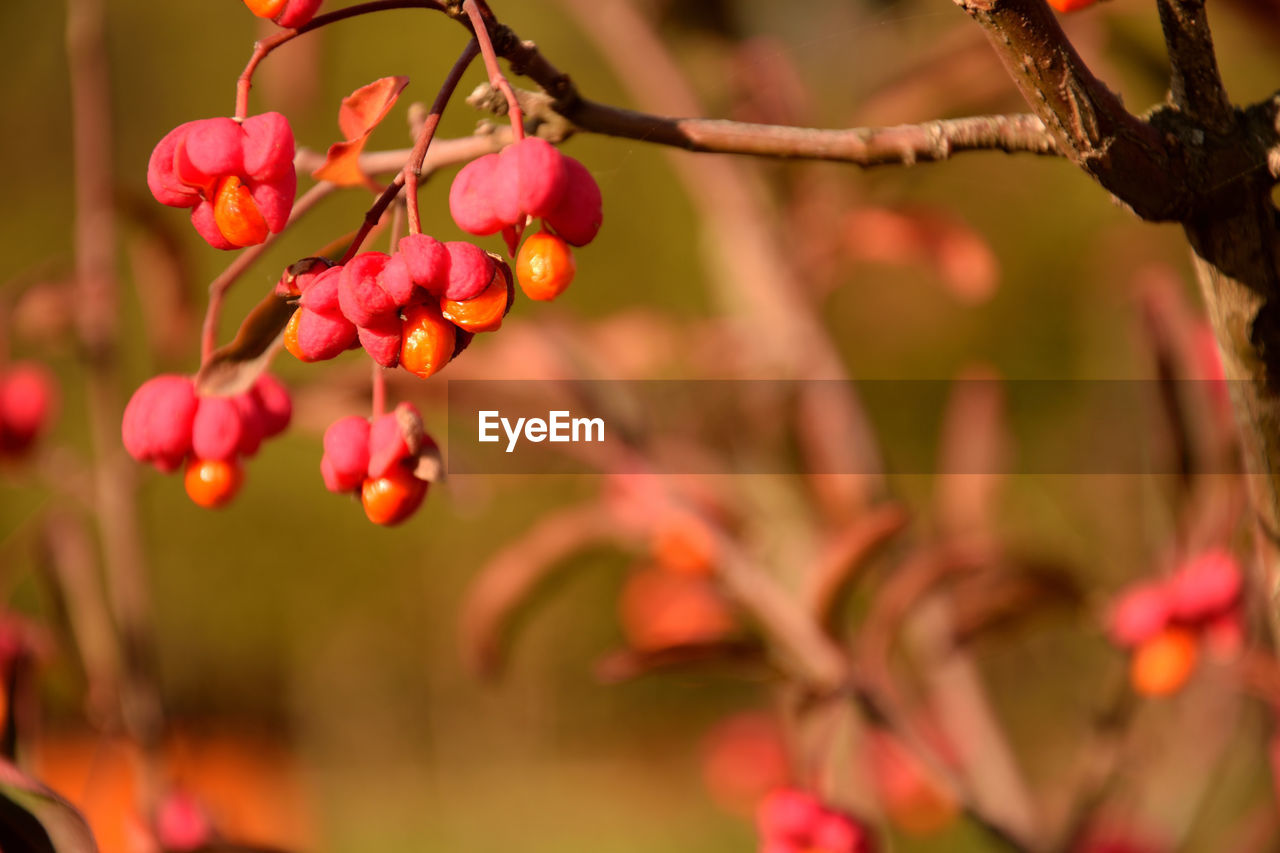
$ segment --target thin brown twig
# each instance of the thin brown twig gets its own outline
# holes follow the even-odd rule
[[[414,146],[404,167],[409,234],[421,234],[421,226],[418,202],[418,186],[422,171],[422,166],[444,111],[462,76],[480,50],[480,45],[476,38],[472,38],[454,63],[444,81],[429,112],[423,121]]]
[[[286,29],[268,38],[255,43],[253,53],[237,80],[234,118],[241,122],[248,114],[248,102],[253,76],[259,64],[277,48],[299,36],[337,22],[368,14],[395,9],[417,8],[438,11],[445,11],[443,4],[434,0],[376,0],[316,16],[304,26],[292,29]]]

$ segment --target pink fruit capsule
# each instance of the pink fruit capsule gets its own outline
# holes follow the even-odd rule
[[[198,459],[230,462],[235,458],[242,440],[243,426],[239,410],[234,400],[230,397],[209,396],[200,398],[192,426],[192,451]]]
[[[1154,636],[1166,627],[1171,617],[1171,605],[1169,592],[1164,585],[1152,582],[1133,585],[1122,592],[1116,600],[1109,615],[1108,626],[1112,641],[1123,648],[1135,646]]]
[[[1170,586],[1171,609],[1176,618],[1190,622],[1200,621],[1221,613],[1233,607],[1239,599],[1242,588],[1242,576],[1237,562],[1230,553],[1222,549],[1213,549],[1202,553],[1188,560],[1174,576]]]
[[[370,424],[366,419],[356,416],[348,416],[332,423],[325,432],[323,440],[324,452],[321,465],[326,486],[330,491],[339,492],[351,491],[360,487],[365,478],[369,460],[369,440]]]
[[[566,183],[562,196],[554,209],[544,217],[547,224],[564,240],[574,246],[583,246],[593,240],[602,224],[602,196],[598,185],[588,170],[575,158],[565,157]]]
[[[461,301],[469,300],[479,295],[491,283],[494,273],[493,260],[480,248],[472,244],[459,241],[451,241],[444,244],[450,259],[447,284],[444,294],[445,299]]]
[[[191,377],[168,374],[154,377],[146,382],[135,391],[126,407],[122,421],[122,437],[126,450],[138,461],[151,463],[161,470],[167,472],[176,470],[191,450],[193,424],[198,404]]]
[[[496,233],[506,224],[496,213],[492,201],[494,191],[494,178],[499,161],[497,154],[488,154],[474,160],[462,168],[455,177],[450,189],[449,206],[452,217],[459,228],[471,234],[484,235]]]

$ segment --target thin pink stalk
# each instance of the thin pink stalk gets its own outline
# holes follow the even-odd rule
[[[513,90],[497,63],[497,59],[484,18],[474,0],[464,0],[463,7],[472,25],[475,37],[478,41],[488,75],[490,84],[502,92],[508,104],[508,112],[514,138],[518,142],[524,138],[523,113]]]

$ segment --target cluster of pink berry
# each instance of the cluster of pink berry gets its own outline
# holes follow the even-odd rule
[[[532,300],[552,300],[568,286],[576,270],[569,245],[584,246],[594,239],[602,223],[602,196],[596,181],[579,161],[567,156],[541,138],[528,137],[495,153],[478,158],[460,170],[452,185],[449,200],[451,214],[459,228],[476,235],[502,233],[513,253],[527,220],[542,219],[543,229],[526,240],[516,257],[516,274],[521,288]]]
[[[435,442],[424,432],[420,415],[415,407],[408,403],[401,403],[391,412],[370,420],[356,416],[345,417],[331,424],[325,433],[321,471],[326,487],[334,493],[359,493],[367,517],[376,524],[391,526],[406,520],[421,504],[428,490],[428,483],[414,474],[422,454],[436,450]]]
[[[523,241],[514,272],[502,258],[468,242],[442,242],[417,232],[401,239],[393,253],[366,251],[337,266],[324,258],[306,258],[290,266],[275,291],[298,305],[284,331],[284,347],[302,362],[329,360],[349,349],[362,348],[382,367],[400,367],[424,379],[436,373],[465,348],[476,333],[498,330],[513,303],[516,282],[530,299],[549,301],[565,290],[576,272],[570,245],[583,246],[593,240],[602,224],[602,192],[586,168],[542,139],[530,137],[474,161],[458,172],[448,202],[457,225],[473,235],[503,234],[513,255],[530,221],[542,220],[542,230]],[[148,185],[158,202],[190,210],[195,230],[214,248],[235,249],[259,244],[288,225],[296,190],[294,135],[283,115],[271,112],[243,119],[213,118],[188,122],[167,133],[154,150],[148,168]],[[189,378],[160,376],[140,388],[125,414],[125,444],[134,456],[169,472],[189,456],[196,467],[215,465],[219,488],[193,491],[192,467],[188,467],[187,492],[204,505],[221,505],[233,496],[240,483],[241,439],[257,448],[252,429],[231,430],[227,417],[205,412],[243,410],[212,397],[197,401]],[[414,475],[420,446],[430,441],[420,429],[403,454],[386,461],[378,424],[350,417],[334,424],[326,435],[322,474],[331,491],[361,491],[369,518],[386,525],[401,522],[421,503],[428,484]],[[250,12],[288,28],[304,27],[317,13],[322,0],[244,0]],[[371,489],[387,491],[392,497],[371,497]]]
[[[502,260],[465,241],[442,243],[427,235],[417,234],[402,237],[394,254],[363,252],[343,266],[332,266],[320,259],[310,259],[288,270],[276,289],[281,295],[298,297],[298,306],[285,331],[285,347],[303,362],[326,360],[359,345],[382,367],[401,366],[424,379],[440,369],[469,343],[472,333],[498,329],[514,298],[510,270]]]
[[[37,363],[21,362],[0,370],[0,457],[20,456],[28,451],[50,422],[57,403],[57,386],[49,371]]]
[[[1229,659],[1242,647],[1244,628],[1241,609],[1242,575],[1236,559],[1224,549],[1210,549],[1189,559],[1170,577],[1162,581],[1139,582],[1125,589],[1118,597],[1109,615],[1109,633],[1115,645],[1132,650],[1131,681],[1138,692],[1148,695],[1165,695],[1175,692],[1186,682],[1194,668],[1201,640],[1209,652],[1220,658]]]
[[[289,28],[301,27],[308,23],[322,5],[322,0],[244,0],[247,7],[256,16],[274,21],[279,26]]]
[[[271,232],[279,232],[286,226],[292,207],[297,184],[294,166],[294,136],[286,118],[277,112],[269,112],[239,121],[224,117],[196,120],[181,125],[164,136],[152,153],[147,172],[148,186],[156,199],[167,206],[192,209],[191,222],[199,234],[215,249],[236,249],[263,243]]]
[[[795,788],[780,788],[768,793],[757,808],[756,822],[761,844],[759,853],[873,853],[875,847],[873,838],[867,829],[851,816],[826,806],[811,793]]]
[[[184,483],[187,493],[196,504],[210,509],[223,506],[234,497],[244,479],[240,458],[255,456],[262,442],[281,433],[291,420],[292,404],[286,387],[268,374],[261,375],[249,391],[232,396],[199,396],[190,376],[167,374],[153,377],[136,390],[125,409],[122,425],[123,446],[137,461],[149,463],[167,474],[186,464]]]

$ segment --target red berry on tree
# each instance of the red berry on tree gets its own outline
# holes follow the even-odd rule
[[[294,138],[286,118],[273,112],[247,118],[239,123],[226,117],[190,121],[169,132],[154,149],[148,166],[147,183],[156,199],[166,205],[192,209],[191,218],[195,228],[214,248],[233,249],[264,242],[269,233],[279,233],[287,224],[296,188],[296,173],[293,166]]]
[[[185,470],[184,485],[187,493],[193,502],[206,509],[215,509],[226,505],[236,496],[243,482],[243,469],[238,459],[224,460],[204,460],[192,457]]]
[[[47,429],[57,405],[57,386],[52,374],[41,365],[34,363],[17,363],[0,373],[0,454],[20,454],[28,450],[39,436]]]
[[[122,422],[122,438],[126,449],[137,461],[150,463],[162,471],[169,472],[176,470],[191,450],[193,425],[199,402],[190,376],[162,375],[150,379],[136,390],[126,407]]]
[[[402,344],[399,361],[401,367],[422,378],[427,378],[442,369],[453,357],[456,343],[456,327],[443,317],[438,306],[430,301],[420,305],[411,306],[405,310],[402,331]]]
[[[382,477],[368,478],[362,484],[361,500],[366,514],[370,521],[383,526],[392,526],[402,523],[421,505],[428,491],[428,483],[417,478],[407,466],[397,464]]]

